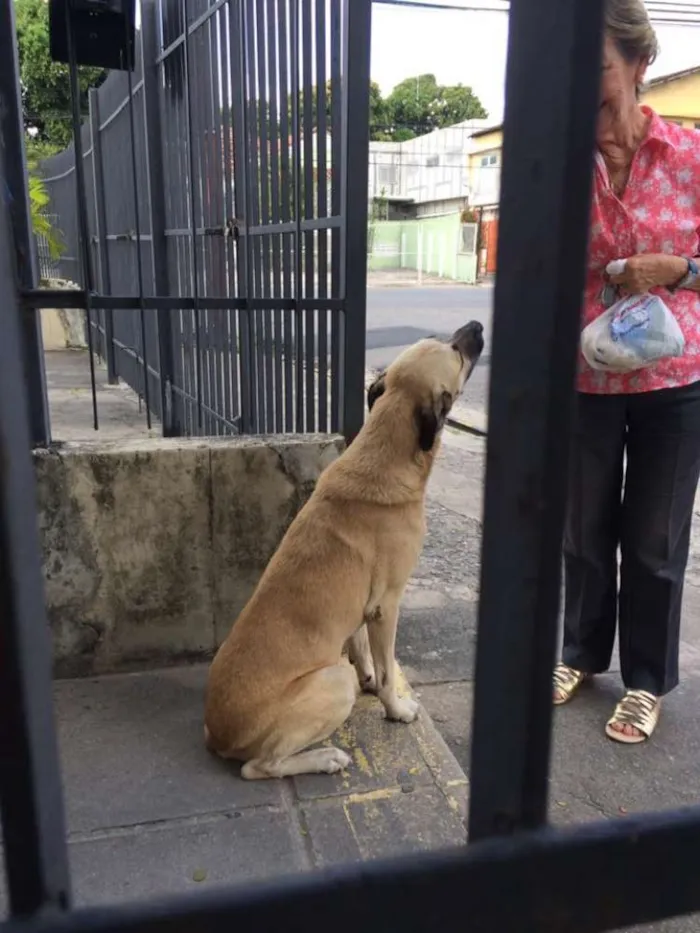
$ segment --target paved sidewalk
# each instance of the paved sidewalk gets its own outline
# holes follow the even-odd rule
[[[474,284],[470,284],[457,280],[432,274],[424,273],[420,276],[416,269],[405,268],[388,270],[369,271],[367,277],[367,289],[382,288],[432,288],[442,286],[453,288],[458,287],[470,288],[493,287],[493,280],[481,280]]]
[[[285,780],[246,782],[239,777],[239,766],[210,755],[203,746],[202,720],[206,667],[196,666],[154,672],[58,682],[55,691],[68,820],[70,857],[77,905],[112,903],[259,880],[376,858],[460,844],[465,840],[466,778],[425,713],[411,726],[385,721],[376,698],[363,695],[347,724],[336,734],[335,743],[349,752],[353,764],[341,775],[307,775]],[[409,689],[402,678],[401,693]]]
[[[154,422],[152,431],[148,430],[145,410],[136,395],[126,384],[110,385],[107,381],[106,368],[97,362],[95,368],[98,414],[99,434],[94,430],[89,356],[85,350],[46,351],[46,378],[53,439],[57,442],[80,441],[99,438],[113,440],[161,435],[160,424]]]

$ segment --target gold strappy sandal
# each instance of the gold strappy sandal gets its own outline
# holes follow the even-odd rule
[[[605,730],[608,737],[615,741],[625,744],[639,744],[649,740],[655,729],[659,719],[661,700],[652,694],[641,690],[629,690],[617,705],[612,716],[606,725]],[[633,727],[642,734],[629,735],[612,727],[616,725],[628,725]]]
[[[562,705],[570,701],[584,681],[587,679],[588,675],[584,672],[572,668],[560,661],[555,668],[553,678],[554,705]]]

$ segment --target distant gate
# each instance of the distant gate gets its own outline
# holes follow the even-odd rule
[[[335,431],[356,432],[363,418],[369,49],[351,48],[352,0],[143,0],[134,73],[113,71],[100,89],[90,92],[90,116],[81,131],[91,269],[82,270],[75,171],[75,145],[43,164],[42,169],[66,248],[59,265],[61,276],[95,292],[89,314],[94,347],[107,364],[110,380],[123,379],[142,397],[169,435]]]

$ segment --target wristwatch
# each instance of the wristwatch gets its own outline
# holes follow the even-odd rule
[[[668,288],[669,292],[673,293],[680,289],[688,289],[695,283],[700,275],[700,269],[695,259],[683,257],[687,263],[688,268],[686,273],[682,279],[674,285]]]

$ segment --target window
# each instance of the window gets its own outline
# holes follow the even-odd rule
[[[477,224],[468,223],[461,225],[460,248],[461,253],[472,255],[476,254],[477,232]]]
[[[490,167],[498,164],[498,154],[493,153],[482,156],[480,161],[481,167]]]
[[[440,164],[440,155],[429,155],[426,159],[426,167],[438,167]]]
[[[397,167],[394,165],[380,165],[378,168],[378,181],[379,185],[392,186],[397,183]]]

